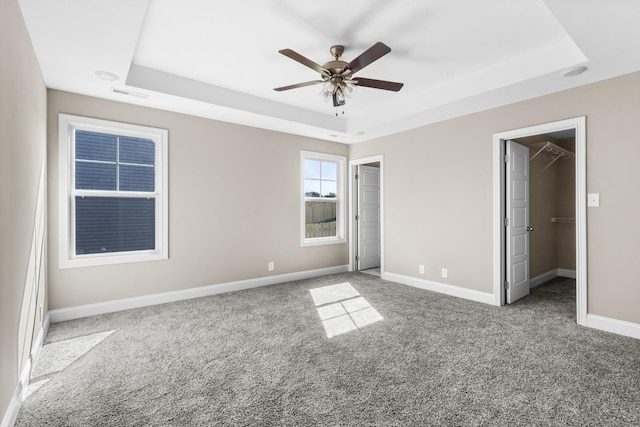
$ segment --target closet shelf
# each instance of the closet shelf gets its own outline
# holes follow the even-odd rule
[[[551,222],[556,223],[575,223],[575,218],[569,217],[552,217],[551,220]]]
[[[530,158],[530,162],[531,161],[542,152],[546,150],[556,157],[552,160],[549,164],[543,168],[543,172],[545,170],[558,160],[563,159],[563,160],[572,159],[576,156],[574,153],[559,146],[550,142],[546,142],[539,151]]]

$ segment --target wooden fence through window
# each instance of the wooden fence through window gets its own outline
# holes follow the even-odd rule
[[[336,237],[336,222],[317,223],[306,224],[306,228],[305,235],[306,238],[331,237]]]
[[[305,202],[305,222],[306,226],[305,235],[306,238],[332,237],[336,236],[336,201],[328,201],[314,200]]]

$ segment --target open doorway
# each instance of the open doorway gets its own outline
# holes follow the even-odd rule
[[[585,118],[581,117],[562,121],[494,134],[494,199],[495,205],[494,248],[494,296],[496,305],[505,305],[528,295],[532,288],[558,278],[575,279],[576,317],[578,323],[584,325],[586,321],[586,233]]]
[[[371,274],[382,278],[384,273],[383,264],[383,246],[382,217],[383,191],[382,187],[383,161],[382,155],[350,162],[350,222],[351,237],[349,246],[351,270]]]
[[[559,131],[505,141],[507,154],[515,149],[514,145],[522,151],[527,164],[527,179],[519,181],[527,186],[524,192],[528,197],[526,208],[508,208],[512,203],[513,192],[508,189],[515,179],[511,176],[513,169],[511,162],[505,162],[506,189],[506,217],[513,226],[518,220],[511,211],[526,211],[525,227],[522,234],[510,236],[515,227],[507,227],[506,234],[507,257],[506,264],[506,280],[511,285],[506,289],[505,302],[508,304],[527,295],[535,289],[554,295],[550,286],[554,284],[559,295],[575,297],[576,260],[575,205],[575,129]],[[514,241],[523,242],[520,259],[526,258],[526,264],[510,263],[509,256],[520,248],[514,248]],[[521,283],[525,289],[517,291],[518,281],[517,275],[528,278],[528,282]],[[527,268],[529,274],[524,274]]]

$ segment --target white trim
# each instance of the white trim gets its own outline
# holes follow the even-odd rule
[[[577,275],[576,270],[572,270],[559,268],[557,270],[557,275],[558,277],[562,277],[576,279]]]
[[[31,362],[32,364],[31,369],[31,373],[33,370],[36,366],[38,362],[42,348],[50,326],[50,316],[48,312],[47,312],[41,328],[35,343],[31,356]]]
[[[494,259],[494,291],[493,295],[495,305],[502,305],[504,300],[503,296],[504,270],[504,229],[503,225],[504,209],[504,191],[502,183],[504,179],[503,172],[504,140],[542,134],[562,130],[575,129],[576,194],[576,319],[578,324],[586,326],[587,308],[587,258],[586,195],[586,118],[583,116],[575,118],[519,129],[497,133],[493,135],[493,174],[494,196],[494,237],[493,241]]]
[[[53,323],[108,313],[190,299],[237,291],[265,286],[333,274],[348,272],[348,265],[339,266],[271,276],[226,283],[142,296],[59,309],[49,311],[51,322]]]
[[[23,394],[21,398],[21,402],[26,397],[24,394],[27,390],[30,382],[31,375],[38,361],[50,324],[50,319],[48,312],[42,324],[35,340],[29,358],[24,368],[20,378],[21,387]]]
[[[586,319],[586,326],[592,328],[621,335],[633,338],[640,339],[640,324],[614,319],[592,314],[587,314]]]
[[[529,280],[529,288],[533,288],[549,281],[557,277],[558,277],[558,269],[556,269],[546,272],[534,277]]]
[[[575,144],[576,188],[575,202],[576,204],[576,270],[577,292],[577,323],[581,325],[586,325],[588,308],[587,303],[587,294],[588,290],[587,283],[587,216],[586,212],[587,202],[586,157],[586,119],[584,116],[576,119],[575,128]]]
[[[349,177],[348,181],[349,189],[349,219],[348,224],[350,232],[349,247],[349,271],[355,271],[356,267],[355,262],[355,246],[357,243],[354,237],[355,228],[354,221],[354,190],[355,192],[353,179],[355,172],[357,166],[366,164],[380,162],[380,240],[381,249],[380,247],[381,263],[380,267],[381,273],[381,278],[384,278],[385,271],[384,266],[385,242],[384,244],[385,236],[384,229],[385,225],[384,216],[384,162],[384,155],[376,155],[369,157],[349,161]]]
[[[425,280],[389,272],[385,274],[384,279],[393,282],[452,296],[483,303],[491,305],[495,305],[493,293],[482,292],[442,283]]]
[[[19,380],[20,396],[20,404],[25,398],[29,383],[31,373],[33,369],[33,363],[31,355],[30,356],[22,370]]]
[[[571,278],[574,279],[576,278],[576,271],[574,270],[564,269],[558,268],[554,269],[530,279],[529,285],[531,289],[557,277]]]
[[[346,242],[345,231],[345,217],[346,189],[345,180],[346,156],[307,151],[302,150],[300,158],[300,181],[301,205],[300,228],[301,247],[335,244],[341,244]],[[336,237],[312,238],[308,239],[305,237],[306,233],[306,223],[305,219],[306,213],[305,202],[307,198],[304,191],[305,185],[305,159],[336,162],[337,164],[337,177],[336,188],[337,192],[336,205]],[[322,201],[331,202],[332,200],[325,200],[318,198],[317,200]]]
[[[30,355],[22,371],[18,383],[1,422],[0,427],[13,427],[17,418],[21,406],[28,388],[31,374],[39,358],[44,340],[46,337],[50,324],[50,318],[48,312],[41,327]]]
[[[168,131],[164,129],[66,114],[58,114],[58,166],[59,232],[59,268],[67,268],[162,260],[168,260]],[[155,250],[100,254],[74,255],[75,241],[71,194],[75,194],[75,179],[73,175],[74,147],[72,137],[76,129],[102,132],[150,139],[155,142],[156,156],[155,192],[151,193],[144,193],[142,197],[149,196],[156,199],[156,217]],[[139,197],[140,194],[99,192],[101,194]],[[92,194],[96,192],[82,190],[78,194]]]
[[[13,427],[17,418],[22,403],[23,387],[19,382],[13,394],[6,411],[0,424],[0,427]]]
[[[493,304],[497,306],[503,305],[505,300],[503,292],[503,284],[505,280],[505,259],[506,250],[504,242],[505,238],[504,222],[505,202],[505,189],[503,183],[506,179],[504,169],[505,145],[502,140],[494,134],[493,141],[493,176],[494,190],[493,225],[494,237],[493,241],[494,265],[493,272],[494,294],[494,299]]]

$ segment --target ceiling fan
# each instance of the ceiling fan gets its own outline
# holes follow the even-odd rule
[[[322,93],[332,98],[334,107],[345,105],[346,97],[352,95],[356,86],[360,86],[391,91],[398,91],[403,87],[403,83],[355,77],[354,74],[391,51],[384,43],[378,42],[348,63],[339,59],[345,50],[343,45],[334,45],[329,49],[335,59],[320,65],[290,49],[283,49],[278,52],[320,73],[321,79],[275,88],[276,91],[283,91],[318,84],[323,84]]]

